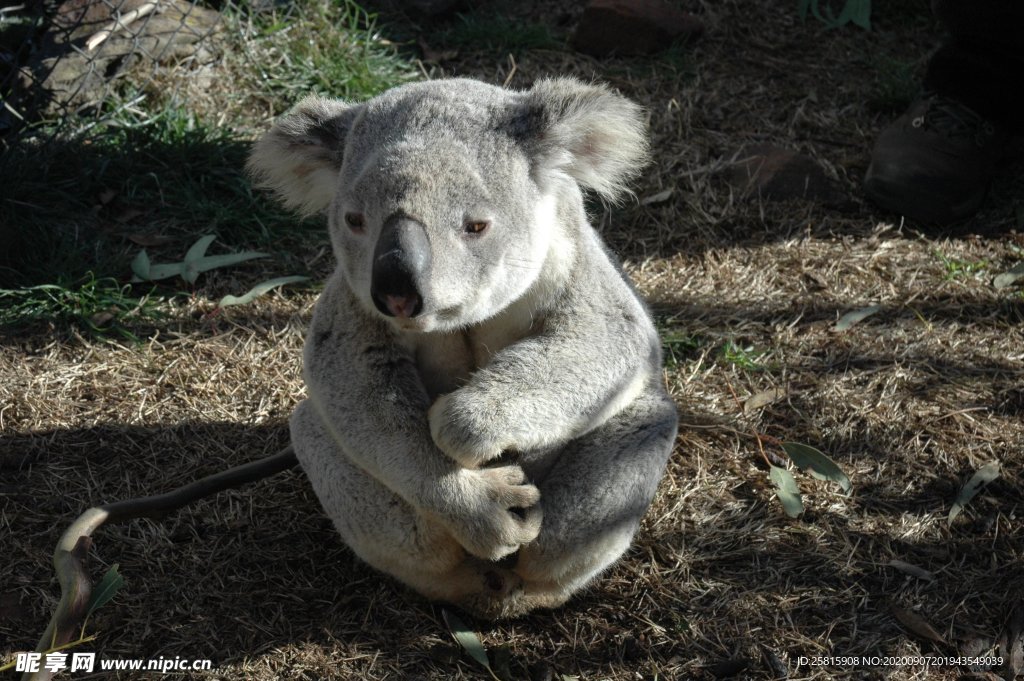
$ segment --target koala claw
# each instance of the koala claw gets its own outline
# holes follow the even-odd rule
[[[462,498],[469,500],[453,512],[446,513],[449,528],[468,553],[485,560],[495,561],[515,552],[524,544],[532,542],[540,532],[542,512],[539,506],[540,494],[536,487],[526,482],[524,472],[517,466],[503,466],[476,470],[464,469],[459,471],[460,485],[463,489]]]
[[[506,447],[490,440],[485,433],[483,425],[475,423],[474,415],[475,405],[462,405],[462,389],[442,396],[437,399],[428,411],[428,420],[433,441],[447,456],[466,468],[477,468],[500,457]]]

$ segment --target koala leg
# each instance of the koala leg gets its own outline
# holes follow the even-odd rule
[[[674,443],[678,419],[676,406],[661,386],[659,373],[633,403],[604,424],[569,444],[558,453],[549,471],[533,481],[540,489],[544,518],[539,538],[520,549],[514,570],[524,581],[522,592],[507,603],[503,614],[512,615],[538,608],[557,607],[620,557],[628,548],[655,493]],[[524,461],[524,468],[530,473],[530,464]]]
[[[301,403],[291,419],[291,436],[296,454],[323,508],[347,544],[363,561],[406,584],[430,599],[462,604],[478,613],[490,610],[492,601],[503,601],[520,591],[521,581],[510,569],[468,555],[461,545],[435,520],[419,512],[381,483],[354,464],[320,425],[315,411],[306,403]]]

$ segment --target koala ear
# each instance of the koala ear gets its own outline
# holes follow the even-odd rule
[[[294,209],[306,216],[326,210],[335,194],[347,136],[361,107],[340,101],[313,96],[305,99],[281,119],[254,145],[247,163],[247,170],[257,186],[273,190],[288,208]]]
[[[636,104],[604,86],[587,84],[570,78],[541,79],[530,90],[519,95],[510,125],[512,135],[525,147],[534,164],[534,171],[543,174],[557,172],[568,174],[584,188],[592,189],[609,200],[614,200],[627,190],[626,182],[639,172],[648,159],[648,142],[642,109]]]

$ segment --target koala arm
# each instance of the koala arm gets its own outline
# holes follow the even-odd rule
[[[505,450],[526,451],[560,446],[600,425],[628,404],[638,395],[652,373],[661,370],[660,341],[645,307],[599,246],[591,251],[592,265],[582,269],[590,275],[574,277],[575,282],[544,315],[543,331],[498,351],[487,366],[477,371],[466,385],[436,400],[429,412],[432,437],[442,451],[467,467],[475,467],[500,456]]]
[[[317,417],[317,425],[334,445],[311,455],[344,456],[389,488],[415,509],[438,519],[470,553],[489,560],[500,559],[536,537],[540,526],[537,489],[526,483],[522,470],[513,465],[477,470],[465,469],[439,451],[431,439],[425,415],[429,401],[413,360],[393,342],[385,326],[360,313],[339,276],[330,282],[318,302],[306,342],[304,371],[308,394],[308,406]],[[523,515],[509,509],[532,509]]]

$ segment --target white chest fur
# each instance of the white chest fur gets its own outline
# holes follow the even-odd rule
[[[466,382],[474,371],[487,365],[495,354],[504,348],[539,331],[542,325],[534,318],[532,305],[525,300],[511,306],[497,316],[467,330],[449,333],[404,333],[401,341],[414,357],[422,379],[431,398],[455,390]]]

